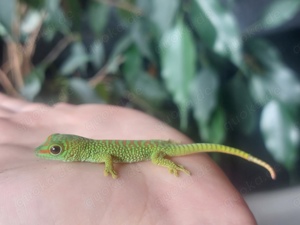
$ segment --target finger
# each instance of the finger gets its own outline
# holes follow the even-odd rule
[[[7,109],[0,106],[0,118],[7,118],[12,114],[15,112],[11,112],[13,111]]]
[[[0,140],[0,144],[14,142],[13,140],[15,139],[15,141],[18,139],[18,136],[21,140],[21,136],[23,139],[24,135],[23,132],[23,127],[18,124],[6,119],[7,118],[0,118],[0,133],[1,131]]]
[[[36,142],[41,140],[48,135],[49,135],[49,131],[45,129],[35,127],[34,124],[32,126],[31,121],[19,121],[19,122],[12,119],[0,118],[0,145],[5,144],[15,143],[19,145],[28,146],[35,146],[39,144]],[[0,147],[0,151],[3,150]]]
[[[50,106],[47,105],[42,103],[30,103],[26,105],[20,109],[20,112],[42,112],[48,110],[49,110]]]
[[[11,111],[16,112],[20,111],[23,107],[29,104],[31,104],[27,102],[19,99],[12,98],[8,96],[1,94],[0,95],[0,107],[4,108]]]

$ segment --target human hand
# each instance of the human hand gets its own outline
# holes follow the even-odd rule
[[[154,165],[150,162],[142,162],[131,164],[114,164],[120,178],[115,180],[110,177],[103,177],[104,164],[87,163],[67,163],[40,159],[35,156],[34,149],[39,145],[52,133],[68,133],[96,139],[169,139],[186,143],[191,141],[186,137],[172,128],[149,116],[134,110],[104,105],[86,105],[76,106],[64,104],[58,104],[52,107],[43,104],[31,103],[10,98],[0,94],[0,224],[53,224],[57,225],[80,224],[188,224],[236,224],[251,225],[256,224],[252,215],[242,198],[214,162],[205,154],[196,154],[172,159],[183,165],[191,172],[191,176],[181,173],[178,178],[170,174],[167,169]]]

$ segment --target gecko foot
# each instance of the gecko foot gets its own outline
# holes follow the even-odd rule
[[[161,152],[157,151],[159,152],[154,152],[151,156],[151,160],[153,164],[159,165],[168,168],[168,169],[170,173],[176,175],[174,176],[178,176],[179,172],[180,171],[185,173],[189,175],[190,175],[190,172],[181,165],[178,165],[174,162],[169,159],[167,159],[163,157],[165,153],[163,152]]]
[[[181,171],[189,175],[190,175],[190,171],[189,171],[186,169],[181,165],[176,165],[176,163],[174,167],[173,165],[170,169],[169,167],[169,171],[172,175],[173,173],[177,178],[179,171]]]
[[[112,169],[107,169],[107,167],[104,171],[104,176],[108,176],[110,174],[114,180],[115,179],[118,177],[118,176],[116,171]]]

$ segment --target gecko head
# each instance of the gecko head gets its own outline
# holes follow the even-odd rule
[[[67,156],[68,148],[68,142],[74,139],[74,135],[62,134],[60,134],[56,133],[49,136],[43,144],[39,146],[35,149],[35,153],[38,157],[42,158],[58,160],[66,160]]]

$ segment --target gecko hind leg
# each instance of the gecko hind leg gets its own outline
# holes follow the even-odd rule
[[[151,160],[153,164],[162,166],[168,168],[170,173],[176,175],[174,176],[178,176],[179,171],[183,172],[189,175],[190,175],[190,171],[189,171],[186,169],[181,165],[179,165],[168,159],[166,159],[164,158],[164,154],[161,152],[154,152],[151,156]]]
[[[112,178],[116,179],[118,177],[117,173],[114,169],[113,167],[113,163],[112,156],[110,155],[104,155],[102,159],[104,162],[105,163],[104,176],[108,176],[109,174],[113,177]]]

